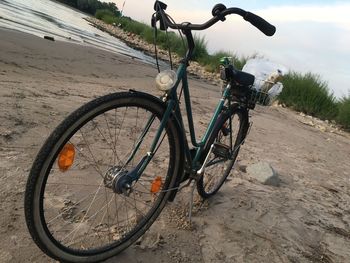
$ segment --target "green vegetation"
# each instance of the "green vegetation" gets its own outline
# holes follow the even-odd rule
[[[339,110],[338,115],[336,119],[338,123],[342,125],[346,128],[350,130],[350,92],[348,96],[349,97],[343,97],[338,104],[338,108]]]
[[[113,15],[114,16],[119,17],[122,15],[121,14],[115,3],[111,2],[108,3],[99,1],[100,0],[57,0],[57,1],[68,5],[78,9],[89,14],[94,15],[95,15],[96,11],[100,9],[109,10]]]
[[[114,16],[107,10],[97,10],[95,16],[97,18],[109,24],[115,24],[121,27],[124,31],[132,33],[141,36],[147,43],[152,44],[154,43],[154,29],[146,24],[133,20],[129,17],[118,17]],[[161,31],[157,31],[157,45],[162,49],[168,50],[166,49],[170,48],[172,52],[174,52],[180,56],[184,55],[186,51],[186,48],[183,43],[181,37],[174,32],[168,32],[168,37],[165,32]]]
[[[210,57],[207,50],[207,42],[204,37],[202,37],[198,35],[194,35],[194,39],[195,47],[192,58],[195,61],[201,62],[201,60],[205,59],[209,57]]]
[[[279,96],[279,101],[287,106],[310,115],[315,116],[321,119],[333,119],[337,116],[338,112],[337,104],[334,96],[329,91],[327,83],[321,80],[319,76],[314,74],[308,73],[304,75],[296,72],[291,72],[283,77],[283,82],[284,88],[282,92]]]
[[[104,21],[109,24],[115,23],[116,22],[116,18],[112,11],[111,11],[108,9],[100,9],[96,11],[95,16],[96,18]]]
[[[199,59],[200,64],[204,66],[206,70],[212,72],[216,71],[219,67],[220,62],[220,58],[225,57],[231,57],[232,59],[233,64],[237,69],[241,70],[247,61],[248,59],[257,57],[257,55],[255,54],[251,56],[238,56],[237,54],[224,51],[218,51],[211,55],[208,55],[203,57]]]
[[[311,73],[303,74],[295,72],[291,72],[283,77],[283,81],[284,89],[278,98],[280,102],[295,110],[300,111],[321,119],[335,120],[346,129],[350,129],[350,92],[348,97],[344,97],[337,101],[333,94],[329,91],[328,84],[321,80],[320,76]]]

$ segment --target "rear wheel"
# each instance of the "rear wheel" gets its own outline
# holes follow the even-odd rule
[[[197,190],[201,197],[207,198],[213,195],[218,191],[225,181],[231,170],[237,157],[241,145],[245,137],[248,123],[248,119],[246,111],[235,109],[232,114],[225,112],[219,117],[216,125],[206,145],[203,158],[203,161],[210,150],[211,151],[203,176],[197,181]]]
[[[169,195],[168,189],[173,186],[177,173],[179,160],[181,153],[178,148],[179,140],[175,125],[170,120],[163,132],[155,154],[139,179],[132,182],[128,189],[119,193],[113,189],[113,184],[118,177],[131,171],[147,155],[164,113],[164,108],[150,96],[142,93],[131,92],[113,94],[97,99],[83,106],[72,114],[56,128],[41,149],[34,163],[29,176],[25,196],[25,212],[27,226],[35,242],[46,254],[61,261],[78,262],[96,262],[111,257],[126,248],[139,238],[153,223],[163,208]],[[139,145],[138,149],[134,155],[133,150]]]

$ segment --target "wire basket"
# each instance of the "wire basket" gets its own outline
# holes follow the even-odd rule
[[[251,104],[257,104],[265,106],[267,106],[271,105],[271,101],[270,97],[268,93],[257,90],[253,87],[250,90],[248,97],[248,103]]]
[[[283,84],[279,82],[275,83],[271,83],[267,81],[263,80],[258,80],[251,88],[248,96],[248,100],[250,104],[258,104],[264,106],[270,106],[277,97],[281,92],[283,88]],[[266,84],[271,84],[270,86],[266,86]]]

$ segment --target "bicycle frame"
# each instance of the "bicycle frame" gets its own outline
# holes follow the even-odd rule
[[[185,63],[181,63],[177,72],[178,78],[182,83],[183,90],[186,110],[189,129],[192,146],[196,147],[196,153],[191,163],[191,169],[198,169],[197,165],[196,165],[200,158],[203,151],[205,145],[209,137],[212,132],[219,115],[222,110],[224,106],[225,101],[228,97],[230,89],[230,84],[224,89],[223,95],[216,107],[214,113],[204,134],[201,141],[197,142],[194,126],[192,114],[192,108],[191,104],[189,88],[187,76],[187,67]],[[177,89],[180,83],[176,83],[171,92],[169,100],[175,100],[177,106],[179,103],[177,96]],[[181,127],[184,132],[184,126],[181,113],[179,107],[177,107],[176,115],[180,120]],[[191,156],[189,151],[188,142],[186,147],[185,145],[185,153],[187,157]],[[185,136],[185,134],[182,135]]]
[[[229,98],[230,90],[230,84],[224,89],[222,97],[216,107],[214,113],[201,141],[197,143],[192,114],[192,110],[187,74],[187,67],[188,63],[185,59],[179,66],[177,73],[177,81],[165,97],[167,105],[165,112],[159,126],[159,128],[154,138],[150,149],[146,156],[145,156],[129,175],[131,176],[133,180],[138,180],[157,150],[157,146],[161,140],[161,136],[167,124],[173,113],[179,122],[182,131],[185,145],[184,144],[185,155],[188,163],[191,164],[190,170],[195,172],[200,168],[198,162],[203,152],[205,145],[215,126],[217,120],[224,107],[225,101]],[[196,150],[194,158],[192,158],[184,129],[184,125],[182,116],[179,105],[180,105],[177,94],[177,91],[181,81],[182,85],[189,128],[192,146],[194,146]],[[141,135],[134,149],[127,162],[133,158],[142,142],[144,137],[151,125],[155,116],[151,116],[146,125],[144,131]]]

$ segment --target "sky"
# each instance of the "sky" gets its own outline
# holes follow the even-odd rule
[[[284,66],[290,70],[302,73],[311,72],[320,75],[322,80],[328,82],[329,88],[338,97],[350,94],[350,1],[310,0],[299,1],[261,0],[221,0],[228,7],[239,7],[259,15],[276,26],[277,30],[273,37],[267,37],[247,22],[237,16],[230,16],[224,23],[220,22],[206,31],[202,31],[198,34],[205,37],[210,53],[220,50],[230,51],[242,55],[248,56],[256,53],[273,62]],[[189,21],[193,23],[202,23],[211,18],[211,9],[219,0],[163,0],[168,5],[167,12],[178,22]],[[123,14],[132,18],[149,24],[153,8],[154,0],[126,0]],[[124,0],[113,0],[118,7],[122,7]]]

